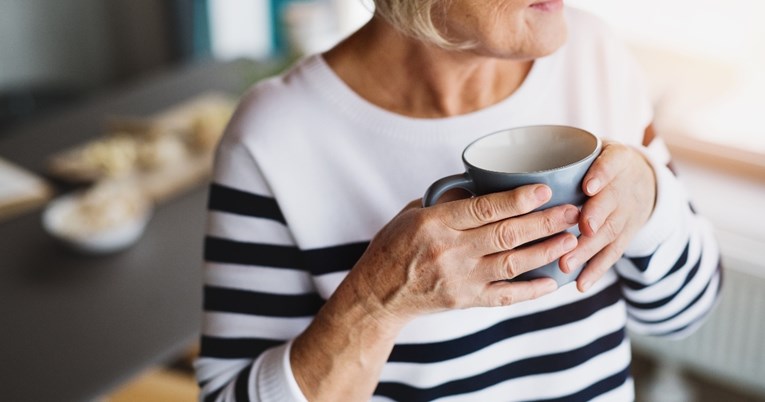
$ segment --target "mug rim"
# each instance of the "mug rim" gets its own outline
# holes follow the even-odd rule
[[[578,127],[563,125],[527,125],[503,129],[486,134],[470,142],[464,149],[462,153],[462,160],[465,165],[471,168],[487,172],[505,175],[518,175],[539,174],[557,171],[567,169],[584,163],[594,156],[598,155],[602,147],[602,141],[598,136],[588,131]],[[482,168],[468,162],[465,155],[470,148],[478,142],[484,139],[494,135],[510,131],[533,128],[563,128],[576,130],[589,135],[596,140],[595,148],[590,154],[574,162],[561,166],[548,169],[519,172],[506,172]]]

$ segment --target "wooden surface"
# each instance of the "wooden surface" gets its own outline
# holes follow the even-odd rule
[[[191,374],[185,374],[165,369],[152,369],[131,380],[107,396],[100,399],[103,402],[194,402],[198,400],[199,390],[197,385]]]

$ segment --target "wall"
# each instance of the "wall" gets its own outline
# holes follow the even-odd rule
[[[84,86],[93,86],[108,80],[110,73],[109,41],[104,0],[71,0],[61,1],[39,0],[1,0],[0,5],[0,91],[25,86],[44,84]]]

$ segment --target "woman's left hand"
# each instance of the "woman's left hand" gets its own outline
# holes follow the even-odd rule
[[[577,279],[578,289],[583,292],[604,275],[607,271],[622,255],[629,242],[650,217],[655,203],[656,193],[656,181],[653,168],[640,152],[628,146],[612,142],[604,144],[601,155],[596,159],[583,180],[583,191],[592,198],[587,200],[581,210],[579,226],[582,235],[576,248],[561,258],[561,269],[565,272],[570,272],[586,262],[586,266]]]

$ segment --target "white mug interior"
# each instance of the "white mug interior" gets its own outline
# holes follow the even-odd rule
[[[487,135],[477,140],[468,146],[463,155],[465,161],[471,165],[484,170],[506,173],[525,173],[538,172],[558,169],[575,163],[586,158],[598,149],[598,138],[586,131],[572,127],[560,126],[531,126],[511,129]]]

